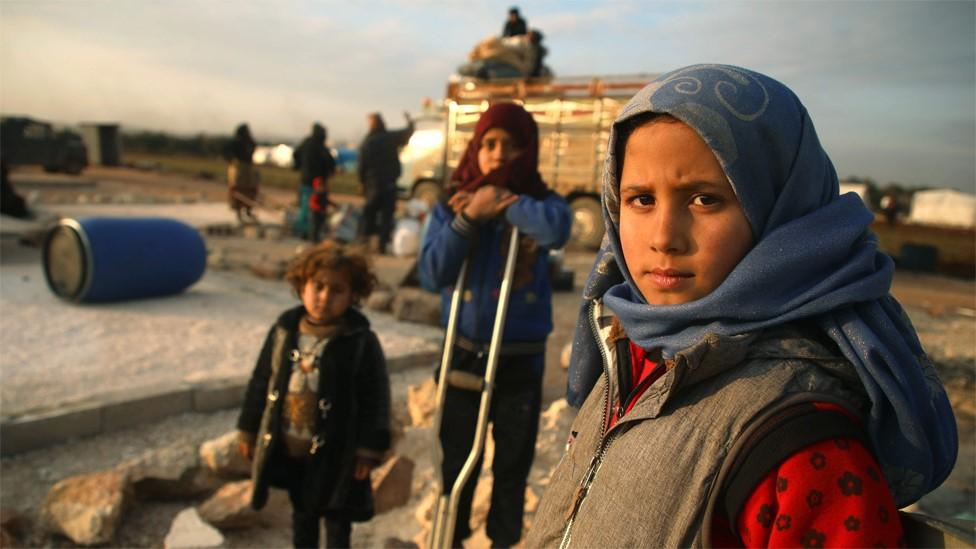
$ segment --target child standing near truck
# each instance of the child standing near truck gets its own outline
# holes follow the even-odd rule
[[[328,240],[300,254],[285,276],[303,303],[282,313],[269,331],[248,386],[238,423],[241,453],[253,461],[252,475],[253,487],[252,506],[258,510],[266,503],[269,486],[287,489],[293,509],[293,539],[295,547],[319,547],[320,518],[325,518],[327,547],[349,547],[352,521],[366,521],[374,514],[369,472],[379,464],[390,443],[390,390],[382,348],[366,317],[354,307],[372,292],[377,280],[364,257]]]
[[[897,510],[937,487],[952,470],[957,450],[956,425],[945,391],[902,309],[889,293],[894,266],[867,229],[874,217],[855,194],[839,196],[837,176],[801,103],[789,89],[765,75],[726,65],[694,65],[665,74],[636,95],[618,117],[610,136],[603,200],[607,237],[585,288],[569,376],[569,402],[581,407],[564,454],[542,499],[526,547],[875,546],[905,545]]]

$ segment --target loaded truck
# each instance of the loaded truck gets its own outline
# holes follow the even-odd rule
[[[51,124],[26,117],[14,116],[0,117],[0,149],[5,165],[10,166],[37,164],[42,166],[45,171],[78,174],[88,165],[87,149],[78,135],[65,131],[56,133]]]
[[[403,171],[397,185],[401,196],[421,198],[430,202],[438,200],[453,171],[457,166],[481,114],[492,102],[511,101],[522,104],[534,117],[539,127],[539,171],[550,188],[566,198],[573,212],[572,241],[587,247],[598,248],[604,233],[600,202],[603,168],[610,128],[620,110],[634,94],[655,77],[646,75],[489,80],[454,78],[448,84],[444,100],[439,103],[429,102],[415,119],[415,132],[400,154]]]

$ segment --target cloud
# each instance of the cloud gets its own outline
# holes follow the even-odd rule
[[[239,121],[248,120],[257,135],[299,138],[314,118],[328,125],[334,138],[357,141],[364,132],[364,113],[379,110],[393,122],[404,109],[416,109],[422,97],[441,98],[448,77],[480,38],[500,31],[509,1],[447,2],[439,0],[367,2],[248,1],[239,3],[174,1],[129,3],[111,0],[6,2],[0,5],[0,108],[66,122],[99,119],[182,132],[229,132]],[[550,52],[547,62],[561,76],[658,72],[696,62],[723,62],[748,66],[786,82],[804,100],[841,172],[868,175],[880,180],[914,172],[918,182],[972,187],[976,126],[976,2],[567,2],[546,1],[522,7],[529,24],[543,29]]]

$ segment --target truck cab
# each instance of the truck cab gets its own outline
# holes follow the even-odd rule
[[[510,101],[521,104],[535,119],[539,127],[539,171],[550,188],[566,198],[573,212],[572,241],[593,249],[600,247],[604,231],[600,201],[604,160],[611,126],[620,110],[633,95],[653,79],[654,75],[483,80],[456,77],[449,82],[445,98],[441,104],[428,104],[417,118],[415,132],[400,156],[403,171],[397,185],[401,195],[419,197],[432,201],[438,200],[453,171],[457,166],[479,118],[492,102]]]
[[[0,117],[0,149],[5,163],[10,166],[37,164],[43,167],[45,171],[78,174],[88,165],[87,150],[79,136],[67,131],[55,132],[51,124],[26,117],[12,117]]]

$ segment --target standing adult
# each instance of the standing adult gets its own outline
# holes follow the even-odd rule
[[[253,167],[253,156],[256,146],[247,124],[243,123],[236,128],[234,137],[224,150],[224,156],[228,163],[227,179],[228,183],[228,201],[230,206],[235,212],[239,221],[243,223],[247,221],[257,221],[251,209],[257,198],[258,188],[258,179],[257,174]]]
[[[298,199],[299,210],[293,226],[295,233],[304,238],[315,240],[313,232],[317,232],[315,221],[310,212],[310,205],[316,180],[319,177],[320,188],[325,190],[328,181],[334,173],[336,168],[335,160],[326,146],[327,132],[326,128],[316,121],[312,126],[311,133],[293,152],[294,167],[301,172]],[[320,213],[324,218],[324,210]]]
[[[527,25],[525,20],[520,15],[519,8],[512,6],[509,10],[507,19],[503,29],[502,37],[506,37],[523,35],[527,33]]]
[[[548,188],[538,171],[538,127],[532,116],[519,105],[498,102],[482,114],[447,191],[449,199],[434,207],[418,263],[418,275],[428,289],[442,293],[442,323],[447,324],[452,292],[465,258],[470,262],[458,316],[457,334],[439,434],[444,456],[442,475],[444,493],[449,493],[472,447],[481,398],[480,390],[462,381],[484,377],[505,262],[513,226],[519,230],[519,248],[513,275],[489,415],[495,447],[492,464],[493,480],[486,530],[494,548],[513,546],[521,537],[526,483],[533,459],[541,404],[546,340],[553,327],[548,256],[551,249],[561,248],[569,238],[572,217],[565,200]],[[469,534],[472,500],[481,460],[461,491],[451,547],[460,547]]]
[[[358,165],[358,174],[365,200],[360,229],[360,236],[372,242],[374,236],[378,238],[378,244],[369,243],[372,250],[384,254],[391,236],[396,199],[396,182],[402,172],[399,160],[399,148],[407,144],[414,130],[414,124],[408,113],[403,113],[408,126],[398,130],[387,130],[382,117],[379,113],[371,113],[368,117],[368,126],[369,130],[360,147]]]

